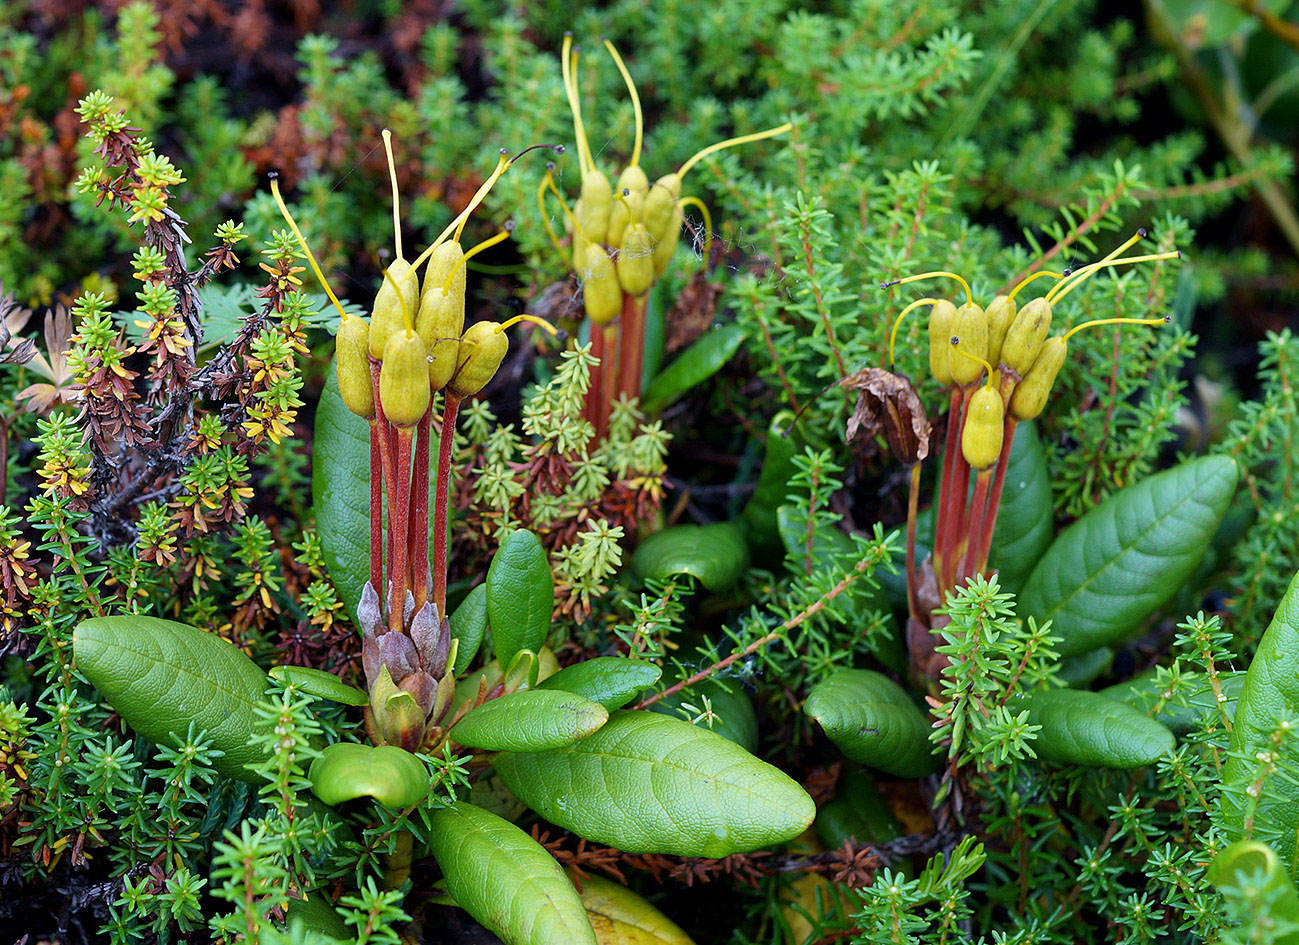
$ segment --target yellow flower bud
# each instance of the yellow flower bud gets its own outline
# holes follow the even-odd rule
[[[651,187],[646,195],[643,212],[643,221],[649,230],[652,238],[657,242],[674,235],[671,231],[674,223],[678,219],[676,207],[681,191],[681,180],[678,174],[672,173],[663,176]]]
[[[1004,427],[1004,404],[998,391],[987,386],[981,386],[971,397],[968,408],[961,440],[962,455],[972,468],[979,470],[988,468],[998,459],[1003,445]]]
[[[1025,421],[1034,419],[1042,412],[1059,371],[1067,357],[1067,342],[1059,336],[1046,340],[1032,367],[1015,388],[1010,403],[1010,412],[1016,420]]]
[[[954,304],[946,300],[939,300],[931,308],[928,326],[929,346],[929,365],[931,374],[941,386],[946,387],[953,384],[950,362],[959,355],[952,356],[950,340],[954,332],[957,310]]]
[[[382,360],[389,338],[405,328],[405,311],[414,315],[419,295],[419,280],[410,262],[400,257],[392,262],[374,300],[369,333],[369,349],[371,356]]]
[[[579,202],[579,207],[574,209],[574,217],[581,232],[591,243],[606,243],[609,219],[614,203],[613,192],[607,177],[602,172],[593,169],[587,172],[583,177]],[[581,241],[575,233],[574,245],[580,245]],[[575,268],[580,272],[581,266]]]
[[[482,390],[495,375],[508,350],[508,339],[497,321],[480,321],[470,326],[461,338],[460,347],[460,363],[454,375],[447,385],[449,391],[461,397],[471,396]]]
[[[682,228],[683,212],[678,204],[673,204],[671,221],[662,237],[657,239],[653,247],[653,256],[654,278],[658,279],[666,271],[674,256],[679,242]],[[651,239],[655,239],[654,233],[651,229]]]
[[[634,223],[642,222],[645,191],[629,191],[624,193],[620,190],[615,197],[605,241],[608,246],[619,247]]]
[[[372,377],[368,356],[369,325],[365,319],[349,315],[342,320],[336,338],[336,362],[340,397],[349,410],[364,419],[371,419],[375,414]]]
[[[451,244],[455,250],[441,254],[435,251],[426,280],[415,327],[424,342],[428,358],[428,378],[431,389],[436,391],[444,388],[456,370],[460,337],[463,331],[465,317],[464,266],[454,269],[456,257],[461,256],[458,244]],[[447,274],[453,272],[449,289],[444,295],[442,288],[446,284]],[[441,278],[434,277],[439,270]]]
[[[596,244],[588,248],[586,269],[578,274],[582,280],[585,311],[594,323],[601,326],[605,325],[621,312],[622,290],[612,261],[603,247]]]
[[[1051,305],[1043,298],[1036,298],[1026,304],[1017,314],[1008,330],[1000,352],[1000,363],[1021,377],[1025,377],[1037,358],[1050,330],[1052,317]]]
[[[448,240],[440,244],[432,251],[427,266],[423,289],[420,300],[422,309],[424,301],[434,292],[440,295],[442,288],[446,284],[448,276],[452,277],[447,293],[459,297],[463,301],[466,292],[467,278],[467,268],[460,264],[464,256],[464,250],[459,242]],[[460,329],[457,329],[454,336],[459,337]]]
[[[653,243],[649,232],[644,224],[636,223],[629,227],[620,246],[616,264],[617,274],[622,290],[629,295],[640,296],[648,292],[654,280]]]
[[[1000,363],[1000,354],[1006,335],[1017,314],[1017,304],[1013,299],[1006,296],[997,296],[987,308],[988,332],[987,352],[985,358],[994,367]]]
[[[426,348],[419,334],[413,331],[401,330],[391,335],[385,348],[380,370],[379,387],[381,405],[388,420],[399,426],[410,426],[418,423],[428,409],[430,398]]]
[[[988,336],[988,320],[982,308],[972,302],[968,302],[957,309],[952,334],[960,338],[961,349],[971,357],[963,358],[959,355],[949,358],[950,370],[954,382],[963,386],[977,382],[983,374],[983,368],[976,359],[986,359]]]

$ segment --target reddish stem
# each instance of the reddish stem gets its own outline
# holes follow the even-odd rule
[[[986,571],[991,543],[995,530],[996,521],[1005,481],[1009,459],[1018,423],[1014,416],[1009,416],[1006,421],[1003,436],[1003,444],[992,486],[988,508],[987,523],[980,539],[977,563],[979,572]]]
[[[440,620],[446,617],[447,554],[447,530],[450,472],[455,430],[461,398],[447,390],[440,437],[434,505],[433,546],[433,599]]]
[[[919,620],[919,610],[917,597],[919,584],[916,568],[916,526],[921,467],[919,461],[911,467],[909,481],[906,544],[906,571],[907,595],[909,614],[915,620]]]
[[[370,583],[377,594],[383,594],[383,532],[382,525],[383,503],[383,472],[380,442],[380,432],[377,418],[371,418],[370,425]]]
[[[601,329],[604,335],[603,343],[607,364],[601,378],[601,391],[597,407],[596,440],[603,440],[607,434],[612,405],[618,389],[618,365],[621,336],[619,324],[611,323]]]
[[[946,532],[943,559],[943,574],[940,581],[940,591],[944,593],[954,585],[962,539],[966,536],[967,521],[966,516],[968,487],[970,467],[964,458],[960,445],[967,416],[969,402],[974,390],[973,386],[962,394],[955,442],[951,457],[952,473],[945,502],[948,524]]]
[[[980,543],[988,506],[988,495],[990,491],[992,477],[991,468],[978,471],[974,489],[974,494],[969,521],[969,527],[966,549],[957,579],[962,582],[972,577]]]
[[[391,528],[395,553],[390,570],[393,579],[389,602],[390,607],[389,625],[392,630],[402,631],[405,592],[408,588],[409,562],[408,554],[410,521],[409,516],[410,469],[412,454],[412,428],[394,426],[397,477],[392,480],[395,486],[389,493],[389,505]]]
[[[941,472],[933,507],[936,515],[932,554],[936,578],[941,575],[943,560],[943,552],[946,542],[946,533],[949,527],[945,506],[950,494],[950,484],[956,441],[957,425],[959,421],[960,389],[953,387],[950,393],[949,408]]]
[[[624,293],[621,316],[619,374],[619,393],[628,398],[639,398],[641,390],[647,295],[633,296]]]
[[[411,563],[410,574],[416,609],[420,608],[428,599],[430,591],[429,553],[429,490],[431,455],[430,442],[433,406],[431,401],[429,407],[419,422],[412,478],[409,515],[411,522],[408,551]]]
[[[590,371],[590,383],[585,398],[583,416],[595,429],[599,421],[599,405],[603,387],[603,374],[605,367],[605,337],[601,327],[591,321],[590,330],[591,356],[597,360]]]

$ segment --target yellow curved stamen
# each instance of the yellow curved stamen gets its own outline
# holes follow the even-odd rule
[[[1170,315],[1161,318],[1149,319],[1121,318],[1112,318],[1092,320],[1074,327],[1062,336],[1066,343],[1072,336],[1087,328],[1111,324],[1132,324],[1157,326],[1167,324],[1171,319]]]
[[[959,347],[960,341],[959,337],[953,336],[951,339],[951,343],[955,351],[968,359],[978,362],[984,369],[987,373],[987,387],[992,388],[993,369],[989,362],[982,358],[971,354],[965,351]]]
[[[539,325],[549,333],[552,337],[556,337],[558,333],[557,329],[549,322],[539,317],[528,314],[520,314],[500,324],[494,329],[494,333],[500,333],[520,322],[527,321]]]
[[[703,259],[706,265],[711,256],[712,234],[711,216],[705,204],[698,197],[690,196],[679,200],[678,205],[682,207],[689,206],[694,206],[699,209],[703,218],[705,237],[705,243],[703,253]]]
[[[894,353],[896,336],[902,322],[906,315],[916,308],[926,304],[934,305],[940,300],[931,298],[922,298],[911,303],[902,310],[895,320],[890,334],[889,345],[889,361],[892,366],[894,362]]]
[[[464,252],[448,274],[442,286],[442,293],[444,297],[448,295],[450,286],[454,277],[458,271],[470,258],[479,253],[506,240],[512,232],[512,226],[501,231]]]
[[[787,122],[780,126],[760,132],[735,137],[721,141],[700,150],[681,165],[677,172],[679,178],[684,178],[690,169],[701,159],[715,152],[742,144],[765,139],[788,132],[793,129],[793,123]]]
[[[299,228],[289,211],[280,192],[277,178],[272,177],[270,182],[272,195],[281,213],[295,236],[322,288],[339,313],[342,320],[346,320],[350,316],[344,309],[326,279]]]
[[[579,225],[573,213],[567,204],[563,196],[558,190],[554,182],[552,175],[548,169],[544,182],[550,189],[559,201],[573,229],[574,234],[582,238],[585,242],[590,243],[590,240],[583,234]]]
[[[1018,293],[1029,284],[1039,278],[1048,277],[1059,279],[1067,278],[1071,273],[1061,273],[1043,270],[1032,274],[1023,279],[1012,288],[1007,297],[1008,301],[1013,301]]]
[[[635,134],[633,151],[630,160],[630,167],[638,166],[643,140],[643,119],[642,108],[637,89],[623,60],[611,41],[604,39],[604,45],[612,57],[627,86],[633,106],[635,119]]]
[[[881,284],[881,288],[887,288],[929,278],[942,277],[956,280],[962,285],[967,295],[967,302],[973,306],[973,296],[968,282],[958,274],[948,271],[931,271],[910,276]]]
[[[552,243],[559,254],[563,257],[564,251],[559,238],[550,222],[545,205],[545,196],[547,189],[547,181],[543,176],[537,191],[537,201],[542,221]],[[547,174],[551,173],[548,168]]]
[[[1143,262],[1181,258],[1180,250],[1170,252],[1104,260],[1082,268],[1066,283],[1058,283],[1045,297],[1048,304],[1055,304],[1097,272],[1107,268]]]
[[[594,162],[582,116],[579,85],[577,75],[577,68],[579,60],[579,51],[573,48],[571,35],[565,35],[563,57],[568,65],[568,93],[570,108],[573,117],[575,138],[578,146],[580,163],[584,174],[595,168]]]
[[[404,259],[402,245],[399,204],[399,191],[391,140],[392,135],[389,129],[385,128],[381,132],[386,152],[393,196],[393,215],[395,250],[397,259]]]
[[[414,322],[410,311],[402,295],[400,288],[391,275],[388,268],[385,268],[383,272],[384,278],[393,289],[396,294],[397,300],[402,312],[404,326],[409,336],[414,330]]]
[[[423,264],[442,242],[455,231],[456,235],[455,240],[459,242],[459,234],[469,216],[483,200],[499,178],[510,166],[509,156],[506,150],[502,148],[497,167],[476,193],[465,210],[449,223],[442,232],[412,264],[412,268],[416,269]]]
[[[1099,263],[1106,263],[1115,259],[1148,235],[1144,228],[1138,228],[1135,234],[1116,247],[1095,263],[1080,267],[1068,273],[1069,278],[1080,275],[1086,269]],[[1061,288],[1062,284],[1054,288]]]

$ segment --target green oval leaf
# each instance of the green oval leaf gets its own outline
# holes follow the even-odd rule
[[[1018,424],[1007,466],[1007,471],[990,551],[989,564],[996,569],[1001,587],[1012,593],[1018,593],[1054,538],[1054,516],[1051,483],[1045,454],[1034,421]]]
[[[1110,669],[1114,659],[1114,651],[1108,647],[1102,647],[1062,659],[1056,665],[1058,680],[1071,688],[1084,688],[1103,673]]]
[[[529,530],[519,529],[509,534],[500,545],[489,567],[486,581],[485,602],[493,637],[496,658],[501,666],[509,667],[516,653],[524,649],[538,651],[545,642],[554,606],[554,586],[552,573],[545,551],[536,535]]]
[[[1042,726],[1031,746],[1039,758],[1049,762],[1121,769],[1129,769],[1151,764],[1173,749],[1176,740],[1167,728],[1137,710],[1093,692],[1068,689],[1030,692],[1015,700],[1011,706],[1014,712],[1027,711],[1029,724]]]
[[[882,844],[902,835],[902,829],[874,782],[858,766],[845,766],[835,797],[820,808],[814,827],[824,843],[832,849],[840,846],[850,838],[858,845]]]
[[[1233,842],[1221,851],[1210,866],[1205,877],[1219,890],[1232,887],[1253,886],[1261,876],[1262,883],[1257,887],[1259,900],[1268,903],[1268,917],[1299,926],[1299,894],[1290,875],[1280,858],[1267,844],[1250,840]],[[1299,931],[1290,931],[1270,938],[1271,945],[1299,945]]]
[[[1157,673],[1153,670],[1099,691],[1101,695],[1124,703],[1159,721],[1176,734],[1183,734],[1195,728],[1206,718],[1219,716],[1217,696],[1207,676],[1201,673],[1182,672],[1178,684],[1171,692],[1161,683]],[[1231,719],[1236,710],[1240,693],[1244,686],[1246,675],[1245,671],[1227,671],[1219,673],[1219,686],[1225,698],[1222,707],[1227,719]]]
[[[225,776],[256,783],[262,780],[245,767],[265,760],[261,748],[253,743],[255,707],[267,687],[267,675],[238,648],[211,633],[176,622],[138,615],[119,615],[86,619],[73,632],[73,651],[77,667],[135,732],[156,744],[182,746],[190,727],[207,732],[214,748],[224,753],[213,761],[213,767]]]
[[[343,403],[338,392],[336,369],[331,363],[316,412],[312,450],[312,495],[322,555],[329,576],[354,621],[363,588],[369,577],[370,551],[370,477],[369,422],[350,412]],[[432,456],[438,455],[438,441],[435,433],[431,439]]]
[[[720,736],[677,719],[651,713],[616,710],[601,730],[566,748],[537,753],[503,753],[494,761],[498,772],[511,791],[541,816],[587,839],[633,853],[654,853],[715,858],[761,848],[796,837],[812,822],[816,806],[800,786],[783,773]]]
[[[756,751],[758,744],[758,721],[752,702],[737,682],[732,679],[729,690],[716,680],[706,679],[661,699],[649,706],[647,710],[679,718],[718,734],[750,752]],[[702,717],[707,709],[711,710],[712,719]]]
[[[738,325],[712,327],[650,382],[641,401],[641,408],[649,416],[657,415],[691,389],[715,374],[735,355],[744,339],[744,332]]]
[[[582,696],[611,710],[621,708],[640,691],[653,685],[660,678],[662,670],[651,662],[623,657],[597,657],[564,668],[540,683],[537,688],[543,690],[557,690]]]
[[[849,759],[899,777],[920,777],[937,770],[939,762],[929,743],[930,723],[903,689],[882,674],[868,670],[839,669],[812,688],[803,710],[818,722],[827,735]]]
[[[1299,829],[1299,781],[1280,773],[1267,776],[1265,763],[1258,761],[1259,752],[1272,752],[1274,735],[1299,714],[1299,573],[1293,578],[1257,648],[1238,699],[1223,777],[1222,806],[1224,827],[1231,839],[1259,839],[1269,844],[1290,870],[1296,859],[1296,834]],[[1244,825],[1248,819],[1254,824],[1251,837],[1244,837]],[[1261,791],[1250,791],[1261,780]]]
[[[526,690],[501,696],[473,709],[451,730],[450,737],[465,747],[491,751],[538,751],[567,745],[594,732],[608,720],[608,712],[604,706],[568,692],[548,690]]]
[[[753,492],[740,514],[740,520],[746,528],[749,541],[756,548],[770,555],[777,555],[781,547],[781,535],[777,522],[777,509],[786,502],[790,482],[796,470],[792,459],[801,448],[802,438],[791,427],[794,417],[790,411],[782,411],[773,418],[768,427],[763,464]]]
[[[599,945],[576,891],[552,856],[525,832],[500,817],[461,801],[431,814],[428,844],[444,874],[447,889],[456,903],[508,945]]]
[[[311,764],[308,775],[314,793],[324,804],[335,805],[364,796],[371,797],[388,808],[401,809],[415,805],[427,796],[429,788],[429,772],[414,754],[393,746],[373,746],[354,743],[336,743],[325,748]]]
[[[318,936],[325,940],[343,943],[355,941],[342,918],[328,901],[318,894],[312,893],[307,899],[291,899],[286,909],[286,923],[289,931],[294,937],[295,943],[308,941],[307,936],[312,935]]]
[[[715,523],[706,525],[686,524],[674,526],[658,532],[641,542],[631,560],[632,571],[641,579],[665,580],[673,575],[684,574],[694,577],[710,592],[721,592],[733,586],[748,565],[748,548],[739,529],[729,523]]]
[[[313,668],[287,665],[276,665],[269,670],[269,675],[278,680],[293,685],[303,692],[319,698],[331,700],[345,705],[360,706],[368,704],[368,697],[364,691],[343,682],[334,674]]]
[[[452,636],[458,643],[453,670],[456,675],[460,675],[467,669],[481,646],[488,624],[487,599],[486,584],[481,584],[471,590],[449,618],[449,623]]]
[[[1237,466],[1229,457],[1211,456],[1190,461],[1123,489],[1062,532],[1027,579],[1019,598],[1021,615],[1051,620],[1061,638],[1058,651],[1064,657],[1122,641],[1173,596],[1190,575],[1208,546],[1230,502],[1237,480]]]

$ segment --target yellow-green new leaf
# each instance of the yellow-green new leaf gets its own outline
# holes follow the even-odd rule
[[[446,888],[456,903],[509,945],[599,945],[576,891],[552,856],[524,831],[500,817],[466,803],[460,802],[431,814],[428,845],[444,874]]]
[[[182,745],[192,724],[195,731],[207,731],[212,747],[224,753],[213,761],[213,767],[225,776],[252,782],[261,781],[245,767],[265,760],[261,747],[252,743],[256,706],[267,686],[267,675],[241,650],[212,633],[172,621],[126,614],[84,620],[73,632],[73,649],[76,666],[136,733],[157,744]]]
[[[494,764],[506,786],[533,810],[582,837],[629,852],[718,858],[780,843],[800,834],[813,820],[816,806],[800,786],[778,769],[758,759],[725,738],[681,720],[652,713],[617,710],[599,731],[569,746],[545,752],[501,753]]]
[[[423,763],[411,753],[393,746],[373,746],[354,743],[337,743],[327,747],[313,762],[307,774],[314,792],[325,804],[334,805],[368,795],[391,809],[403,809],[417,804],[427,796],[429,787],[429,774]]]
[[[596,731],[608,720],[608,712],[604,706],[578,695],[558,690],[525,690],[511,693],[489,701],[468,713],[449,733],[453,740],[467,747],[490,751],[539,751],[568,745]]]
[[[695,945],[687,934],[646,900],[616,882],[594,876],[588,876],[582,880],[581,900],[586,910],[599,945]]]

